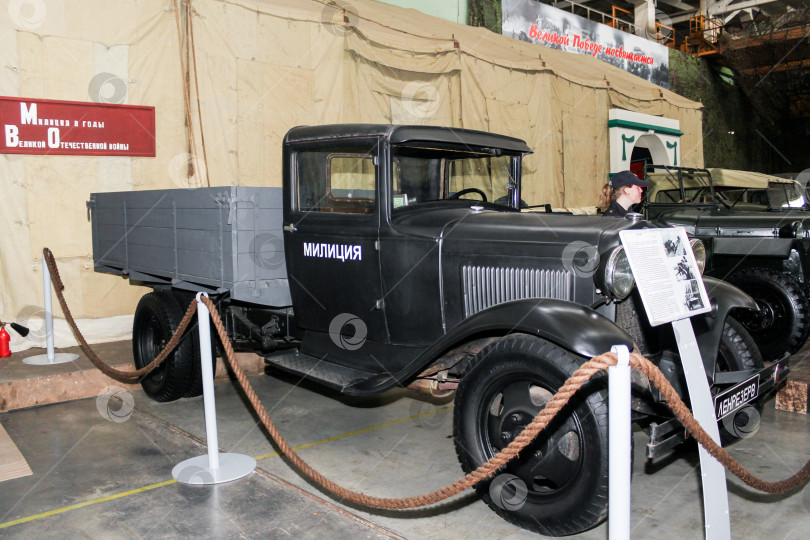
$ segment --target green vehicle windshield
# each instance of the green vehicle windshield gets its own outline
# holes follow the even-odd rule
[[[660,166],[648,166],[645,178],[650,181],[647,196],[648,202],[654,204],[720,204],[728,208],[743,210],[762,211],[803,208],[809,202],[804,188],[797,182],[759,174],[740,171],[694,169]]]

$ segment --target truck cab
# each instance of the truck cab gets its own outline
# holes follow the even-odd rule
[[[598,246],[603,230],[634,226],[630,221],[617,225],[581,216],[527,214],[519,212],[521,159],[532,151],[519,139],[489,133],[424,126],[379,126],[296,127],[286,135],[284,151],[284,243],[296,324],[304,333],[294,372],[306,372],[306,365],[318,363],[325,354],[335,370],[345,372],[337,381],[322,381],[350,394],[373,394],[414,377],[428,359],[473,336],[507,331],[516,321],[499,320],[497,311],[482,313],[507,302],[528,300],[534,318],[543,321],[543,332],[583,354],[595,355],[598,348],[618,343],[632,344],[632,339],[603,316],[590,317],[588,306],[600,300],[591,275],[581,277],[565,268],[565,249],[576,241]],[[558,323],[566,315],[592,318],[594,345],[569,335]],[[290,370],[289,359],[268,359]],[[608,243],[618,248],[616,233]],[[503,328],[486,329],[489,323]],[[535,309],[540,298],[544,308]],[[356,383],[344,384],[350,376]]]

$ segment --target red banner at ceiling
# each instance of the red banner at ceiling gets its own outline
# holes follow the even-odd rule
[[[117,156],[155,156],[155,107],[149,107],[4,97],[0,97],[0,123],[2,130],[0,137],[0,153],[15,154]]]

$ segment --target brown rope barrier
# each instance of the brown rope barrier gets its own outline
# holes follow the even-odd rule
[[[607,352],[588,360],[569,377],[547,404],[516,438],[509,445],[488,461],[455,482],[427,494],[401,498],[376,497],[344,488],[324,476],[313,468],[296,453],[278,430],[250,384],[244,371],[235,359],[233,348],[214,302],[203,295],[202,300],[210,311],[213,323],[225,350],[225,356],[237,380],[269,435],[295,467],[324,489],[342,499],[368,507],[391,509],[407,509],[431,505],[453,496],[490,477],[533,441],[585,382],[597,373],[617,364],[617,355]],[[746,484],[760,491],[775,494],[788,492],[804,484],[810,477],[810,460],[796,473],[787,479],[771,482],[758,478],[740,464],[705,432],[665,377],[653,363],[639,354],[633,353],[630,357],[630,365],[645,374],[662,395],[670,408],[685,428],[710,454]],[[50,270],[57,297],[67,320],[87,356],[102,372],[121,382],[135,382],[160,364],[177,344],[196,310],[196,300],[191,302],[177,330],[163,350],[150,364],[136,371],[121,371],[109,367],[95,355],[78,329],[62,294],[64,288],[52,252],[46,247],[43,251],[43,260]]]
[[[47,265],[58,301],[65,317],[82,350],[91,362],[108,377],[123,383],[131,384],[139,382],[141,378],[147,375],[159,366],[168,357],[179,342],[197,309],[196,301],[191,302],[175,333],[157,357],[147,365],[134,371],[125,371],[112,368],[100,359],[89,345],[77,326],[64,297],[64,285],[62,281],[52,252],[47,247],[43,249],[43,261]]]
[[[592,358],[577,369],[532,421],[510,444],[487,462],[457,481],[428,494],[402,498],[389,498],[375,497],[341,487],[315,470],[298,455],[280,434],[249,382],[244,372],[235,360],[233,350],[215,305],[209,298],[201,297],[211,314],[215,328],[225,348],[226,357],[239,383],[270,436],[280,449],[299,470],[323,488],[339,498],[369,507],[392,509],[414,508],[434,504],[459,493],[486,479],[507,463],[534,440],[584,383],[597,373],[617,364],[616,354],[608,353]],[[708,452],[752,488],[769,493],[783,493],[802,485],[810,476],[810,459],[798,473],[785,480],[774,482],[763,481],[752,474],[735,460],[705,432],[664,376],[652,362],[638,354],[631,354],[630,365],[643,372],[662,393],[671,409],[685,427]]]
[[[800,486],[810,478],[810,460],[795,474],[784,480],[771,482],[762,480],[754,475],[733,458],[728,451],[713,440],[705,431],[691,413],[689,409],[659,369],[647,359],[634,352],[631,356],[630,365],[647,375],[651,382],[663,395],[667,404],[684,427],[710,454],[742,481],[753,488],[767,493],[778,494],[787,492]]]

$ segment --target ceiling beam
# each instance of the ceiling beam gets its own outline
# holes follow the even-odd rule
[[[760,7],[782,1],[784,0],[749,0],[734,2],[736,0],[730,0],[728,3],[724,2],[718,2],[710,6],[709,13],[712,16],[721,16],[727,14],[733,14],[742,10],[747,10],[753,8]],[[673,24],[685,22],[695,15],[699,10],[692,8],[676,15],[670,17]],[[725,18],[727,23],[733,16]]]
[[[661,3],[666,4],[682,11],[695,10],[695,6],[687,3],[681,0],[659,0]]]
[[[679,14],[675,16],[670,17],[672,24],[677,24],[688,21],[691,18],[697,13],[698,9],[692,9],[694,10],[684,12]]]
[[[709,14],[721,13],[725,11],[721,11],[736,0],[719,0],[715,1],[711,0],[707,0],[706,9]]]
[[[564,1],[554,2],[551,7],[555,7],[559,9],[565,9],[571,7],[572,3],[577,4],[586,4],[592,0],[576,0],[576,2],[571,2],[563,0]]]
[[[781,0],[748,0],[735,3],[734,0],[727,2],[724,0],[711,5],[708,9],[710,15],[714,16],[740,10],[770,4]]]
[[[749,9],[737,10],[732,12],[727,15],[724,19],[724,25],[730,23],[735,17],[739,16],[740,21],[744,22],[753,20],[754,17],[752,8],[747,8]]]

